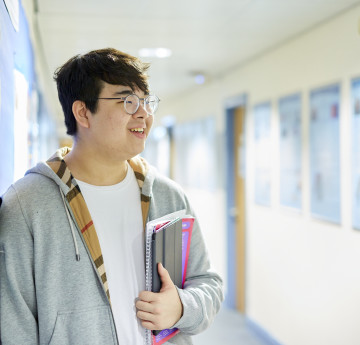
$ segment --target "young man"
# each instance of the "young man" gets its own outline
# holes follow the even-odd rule
[[[144,226],[148,221],[185,208],[187,214],[194,214],[183,192],[175,183],[160,175],[144,160],[136,155],[143,151],[159,101],[155,95],[149,94],[146,73],[148,66],[137,59],[114,49],[102,49],[72,58],[55,72],[60,102],[63,108],[68,134],[75,136],[72,150],[65,148],[59,150],[47,161],[28,171],[25,177],[13,184],[4,195],[0,212],[0,335],[2,345],[69,344],[78,345],[143,344],[145,329],[156,330],[176,327],[181,331],[168,343],[181,344],[192,344],[190,336],[204,330],[212,321],[219,309],[223,298],[221,278],[211,270],[203,238],[196,220],[194,225],[184,290],[176,288],[165,269],[159,264],[162,287],[159,293],[145,292],[144,249]]]

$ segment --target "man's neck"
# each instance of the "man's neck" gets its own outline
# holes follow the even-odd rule
[[[92,185],[103,186],[113,185],[119,183],[126,177],[128,166],[126,160],[119,162],[108,161],[98,153],[85,148],[75,142],[73,148],[64,158],[65,161],[74,178]]]

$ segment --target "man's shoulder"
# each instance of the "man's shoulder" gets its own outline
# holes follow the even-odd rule
[[[56,183],[48,177],[41,174],[35,173],[28,173],[23,177],[15,182],[12,186],[16,191],[18,193],[25,194],[29,192],[32,193],[36,191],[39,193],[43,192],[45,188],[54,187],[56,187]]]
[[[152,187],[152,196],[155,201],[156,206],[159,208],[163,208],[167,210],[167,212],[187,208],[187,199],[185,193],[183,189],[179,184],[168,177],[161,174],[157,173],[154,179]]]
[[[0,206],[0,210],[8,206],[13,207],[21,202],[24,205],[37,199],[37,201],[39,196],[54,190],[56,187],[56,183],[50,179],[43,175],[34,173],[30,173],[21,178],[8,187],[7,191],[1,196]]]
[[[180,184],[176,182],[170,178],[156,171],[154,174],[153,189],[154,190],[158,189],[158,188],[162,189],[166,189],[175,193],[178,193],[182,195],[184,194],[184,191]]]

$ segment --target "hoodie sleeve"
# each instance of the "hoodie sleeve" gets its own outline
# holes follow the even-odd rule
[[[211,324],[219,310],[223,299],[223,285],[222,280],[216,272],[212,270],[207,249],[205,243],[197,218],[181,187],[174,182],[162,176],[157,175],[152,187],[152,196],[150,210],[150,219],[155,219],[164,216],[173,212],[185,209],[187,214],[195,217],[193,228],[185,283],[183,289],[177,289],[183,305],[183,315],[179,321],[173,326],[180,330],[182,334],[193,335],[202,332]]]
[[[187,213],[195,217],[190,248],[186,279],[185,284],[183,289],[177,289],[183,305],[183,316],[174,326],[184,333],[192,335],[202,332],[211,324],[219,310],[223,299],[223,283],[221,278],[211,267],[207,250],[204,239],[194,212],[185,196],[187,209]]]
[[[34,269],[33,262],[34,256],[33,249],[34,245],[31,230],[26,221],[16,192],[13,186],[8,191],[5,195],[0,210],[0,341],[1,345],[24,344],[29,344],[33,345],[38,344],[38,331],[36,309],[36,298],[34,282]]]

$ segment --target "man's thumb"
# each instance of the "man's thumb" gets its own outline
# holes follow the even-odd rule
[[[158,271],[162,284],[161,289],[165,288],[170,285],[173,285],[173,283],[169,274],[167,270],[163,267],[162,263],[158,263]]]

